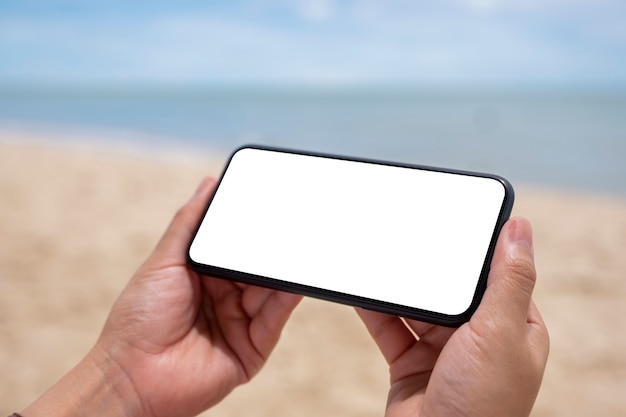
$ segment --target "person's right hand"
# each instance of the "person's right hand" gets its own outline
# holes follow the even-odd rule
[[[517,217],[507,222],[500,234],[491,266],[486,290],[481,303],[470,321],[455,330],[364,310],[357,310],[390,366],[390,388],[386,413],[386,417],[423,416],[481,416],[529,416],[541,383],[549,351],[549,336],[545,325],[531,297],[536,277],[533,258],[532,234],[529,222]]]

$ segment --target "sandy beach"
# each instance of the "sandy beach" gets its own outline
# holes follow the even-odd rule
[[[220,173],[224,155],[141,156],[132,152],[117,152],[100,147],[51,146],[48,139],[16,131],[0,131],[0,379],[0,415],[8,415],[25,407],[78,361],[96,340],[111,305],[137,267],[148,254],[178,207],[188,199],[203,176]],[[531,219],[535,234],[535,250],[539,275],[535,298],[551,333],[551,353],[544,382],[532,416],[626,416],[626,199],[518,185],[514,213]],[[387,369],[381,356],[351,308],[307,298],[293,315],[272,358],[258,377],[204,415],[213,416],[297,416],[326,415],[369,417],[383,415],[387,388]]]

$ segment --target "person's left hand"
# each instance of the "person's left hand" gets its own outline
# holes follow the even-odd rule
[[[195,415],[220,401],[235,387],[250,380],[261,368],[276,344],[286,320],[301,298],[296,295],[199,275],[190,270],[186,263],[186,249],[205,206],[215,187],[215,179],[205,179],[192,199],[180,209],[154,251],[133,277],[114,305],[98,341],[90,353],[66,378],[66,388],[76,389],[78,398],[70,398],[74,410],[85,411],[95,405],[101,414],[163,417]],[[97,386],[107,387],[107,393],[93,396]],[[54,388],[46,396],[54,399]],[[94,380],[93,372],[99,373],[99,380]],[[109,402],[109,407],[95,403]]]
[[[301,297],[294,295],[194,274],[186,264],[185,253],[206,203],[215,186],[214,179],[206,179],[190,202],[179,211],[154,252],[135,275],[113,308],[97,347],[106,352],[112,352],[112,357],[132,382],[148,413],[159,417],[193,415],[218,402],[236,386],[250,380],[262,367],[278,340],[283,325]]]

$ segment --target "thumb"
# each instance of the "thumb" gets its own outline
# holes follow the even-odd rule
[[[185,252],[205,208],[210,196],[214,191],[216,184],[216,180],[211,177],[203,178],[203,180],[190,200],[183,206],[177,212],[155,249],[152,258],[163,262],[170,265],[175,264],[185,263]]]
[[[476,314],[481,315],[488,315],[484,319],[491,321],[495,319],[503,320],[512,325],[518,325],[526,324],[528,319],[528,313],[536,278],[531,227],[529,222],[523,218],[512,218],[505,224],[500,233],[496,246],[487,283],[487,287],[480,306]]]

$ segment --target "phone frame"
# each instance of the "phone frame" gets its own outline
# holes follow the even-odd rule
[[[367,309],[411,319],[449,327],[457,327],[468,321],[479,305],[486,287],[487,278],[496,242],[501,229],[510,216],[514,201],[514,190],[509,181],[498,175],[469,171],[387,161],[284,148],[260,145],[244,145],[234,150],[229,157],[223,169],[213,194],[208,201],[187,248],[186,257],[188,265],[197,273],[223,279],[295,293],[324,300]],[[210,207],[214,197],[227,171],[231,161],[237,152],[244,149],[252,149],[341,160],[453,174],[486,178],[495,180],[501,183],[504,189],[504,196],[500,211],[497,218],[482,268],[471,303],[467,309],[461,314],[451,315],[392,303],[334,291],[258,275],[223,268],[196,262],[191,258],[190,253],[191,246]]]

